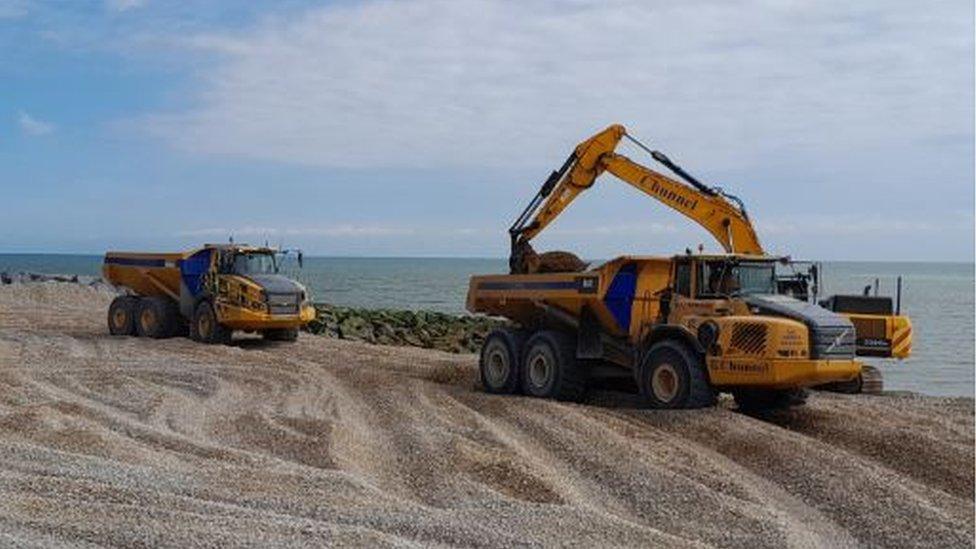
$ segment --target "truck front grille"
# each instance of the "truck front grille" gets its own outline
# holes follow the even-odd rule
[[[865,318],[853,317],[851,320],[855,327],[857,338],[886,339],[886,321],[882,318]]]
[[[300,295],[296,293],[268,293],[267,297],[270,315],[293,315],[299,313],[300,301]]]
[[[850,359],[854,357],[856,344],[855,331],[853,325],[839,325],[835,326],[818,326],[811,330],[811,359]]]
[[[767,327],[765,323],[743,322],[734,325],[732,331],[730,343],[730,347],[739,352],[747,354],[761,354],[765,351],[767,335]]]

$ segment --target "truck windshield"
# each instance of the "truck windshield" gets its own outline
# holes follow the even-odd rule
[[[768,262],[746,262],[722,260],[702,263],[699,295],[710,297],[757,294],[776,294],[775,264]]]
[[[234,272],[241,275],[258,274],[272,274],[277,273],[277,266],[273,255],[266,253],[240,253],[235,255],[234,260]]]

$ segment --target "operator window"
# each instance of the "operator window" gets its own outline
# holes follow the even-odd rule
[[[218,257],[218,272],[222,274],[229,274],[234,272],[233,268],[234,266],[234,256],[231,254],[227,254],[221,253]]]
[[[691,297],[691,264],[686,262],[684,263],[679,263],[676,267],[674,291],[679,294],[687,297]]]
[[[775,270],[775,265],[769,262],[737,261],[716,261],[703,264],[699,272],[699,297],[723,297],[739,295],[768,294],[773,294],[777,293]]]

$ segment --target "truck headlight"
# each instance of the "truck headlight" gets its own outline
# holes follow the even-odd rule
[[[710,349],[711,346],[717,342],[719,334],[719,328],[718,324],[712,321],[707,321],[698,327],[697,338],[699,343],[706,352]]]
[[[267,307],[267,294],[262,290],[257,291],[257,298],[250,303],[250,307],[255,310],[265,310]]]

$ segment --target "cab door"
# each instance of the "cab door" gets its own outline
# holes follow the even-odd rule
[[[679,323],[679,319],[687,315],[686,309],[695,294],[694,263],[691,257],[678,257],[673,260],[672,264],[670,290],[668,299],[662,301],[662,308],[669,324]]]
[[[229,250],[218,250],[215,262],[217,269],[217,286],[216,299],[223,305],[234,305],[238,304],[242,297],[240,293],[240,285],[235,281],[234,266],[233,262],[235,254]]]

